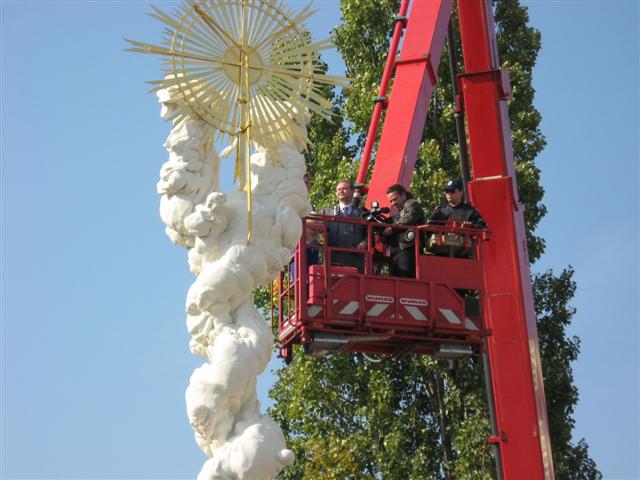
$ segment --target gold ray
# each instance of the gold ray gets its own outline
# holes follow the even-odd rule
[[[276,2],[270,2],[271,12],[267,7],[264,11],[265,23],[261,23],[260,28],[257,28],[255,32],[254,38],[252,38],[252,45],[256,45],[256,48],[260,48],[258,46],[264,36],[270,34],[275,29],[280,27],[283,22],[288,18],[286,15],[280,15],[280,11],[274,6]],[[261,10],[263,6],[263,2],[259,2]]]
[[[266,9],[262,8],[263,6],[261,2],[252,2],[255,6],[256,14],[255,20],[253,26],[252,24],[249,40],[250,45],[257,45],[256,38],[260,33],[264,31],[264,26],[266,21],[268,21],[268,15]]]
[[[176,31],[174,38],[180,33],[183,37],[196,35],[200,40],[210,45],[211,49],[219,53],[223,53],[228,48],[228,44],[218,35],[211,31],[211,27],[205,24],[202,18],[195,12],[183,5],[183,24]],[[187,26],[186,22],[188,19],[190,23]]]
[[[317,60],[312,56],[318,52],[318,51],[333,48],[333,46],[329,40],[325,39],[308,45],[301,44],[296,47],[290,48],[285,51],[284,48],[279,47],[273,51],[272,58],[275,60],[283,59],[290,56],[305,54],[311,57],[305,62],[310,62],[315,63]]]
[[[288,31],[292,29],[296,29],[297,26],[301,25],[312,15],[319,9],[311,10],[312,2],[309,2],[293,19],[289,20],[287,24],[279,30],[272,33],[267,36],[259,41],[256,47],[257,48],[264,44],[273,38],[279,36]]]
[[[159,8],[153,5],[151,5],[153,12],[148,13],[149,16],[158,20],[163,23],[172,27],[175,29],[181,29],[181,23],[182,19],[171,15],[165,12]],[[178,7],[178,12],[180,9]]]
[[[279,74],[284,77],[292,77],[312,80],[320,83],[337,85],[338,86],[343,86],[348,84],[348,79],[344,77],[324,75],[306,74],[296,70],[284,69],[268,65],[264,65],[261,69],[271,72],[275,74]]]
[[[235,17],[230,13],[229,8],[232,6],[226,2],[219,5],[217,10],[221,26],[226,30],[224,31],[230,32],[229,35],[233,37],[236,42],[239,37],[238,32],[236,26]]]
[[[200,29],[193,28],[190,35],[185,37],[183,34],[182,41],[183,48],[186,46],[191,46],[188,48],[193,48],[194,45],[200,48],[209,53],[215,52],[217,55],[224,54],[224,49],[218,45],[214,44],[208,36],[204,34],[201,35],[197,33]],[[173,42],[173,36],[172,39]]]
[[[288,118],[291,116],[291,112],[285,111],[284,106],[278,103],[270,101],[269,97],[263,96],[257,98],[257,100],[262,100],[267,110],[267,115],[265,119],[266,124],[269,128],[273,128],[273,123],[276,123],[278,127],[278,131],[286,127]]]
[[[214,37],[210,36],[208,29],[205,31],[201,29],[198,24],[200,20],[199,17],[195,16],[188,6],[182,5],[177,9],[176,16],[179,18],[175,19],[165,20],[165,22],[174,28],[170,33],[172,38],[168,40],[168,45],[173,45],[181,34],[183,38],[187,33],[191,37],[196,37],[202,42],[210,46],[211,49],[216,50],[224,50],[224,44]],[[185,30],[189,18],[194,18],[194,21],[190,22],[189,28]]]
[[[211,31],[222,38],[226,38],[231,44],[241,50],[242,50],[241,46],[225,31],[220,26],[215,20],[211,17],[201,8],[197,4],[193,3],[192,5],[193,9],[211,29]]]
[[[203,56],[195,54],[187,54],[155,45],[148,44],[127,39],[124,40],[135,46],[135,48],[131,48],[124,50],[126,51],[142,53],[150,53],[158,55],[173,56],[214,63],[216,62],[223,64],[228,63],[221,59]]]

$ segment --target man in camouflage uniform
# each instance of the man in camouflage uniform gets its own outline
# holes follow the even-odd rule
[[[415,265],[416,261],[415,252],[415,233],[411,230],[407,230],[393,229],[389,227],[384,230],[383,234],[389,241],[393,257],[391,269],[391,275],[400,277],[415,278]],[[392,217],[393,223],[398,225],[415,226],[424,224],[425,218],[424,211],[418,202],[414,199],[412,194],[399,184],[394,184],[387,189],[387,198],[392,207],[397,208],[397,213]]]

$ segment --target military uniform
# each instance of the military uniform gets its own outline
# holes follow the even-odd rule
[[[391,268],[391,275],[411,278],[415,278],[415,242],[414,235],[406,235],[410,232],[413,234],[413,231],[399,229],[394,231],[391,244],[391,249],[393,257]],[[401,210],[392,216],[393,223],[398,225],[417,226],[425,223],[425,217],[423,208],[414,198],[406,200]]]
[[[367,239],[366,238],[367,231],[364,225],[359,224],[336,222],[331,222],[327,225],[328,235],[328,245],[332,247],[349,248],[356,248],[358,244]],[[331,259],[333,265],[340,265],[357,267],[361,273],[364,269],[364,256],[359,254],[348,252],[332,252]],[[340,205],[325,208],[320,212],[322,215],[337,216],[345,216]],[[352,204],[348,207],[348,212],[346,216],[361,219],[362,209]]]

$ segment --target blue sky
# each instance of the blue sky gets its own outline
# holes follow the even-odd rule
[[[156,59],[122,52],[125,37],[155,42],[159,37],[161,26],[146,15],[148,2],[2,2],[1,18],[1,314],[1,478],[194,478],[204,460],[194,441],[184,413],[184,391],[192,371],[201,361],[189,354],[184,319],[184,297],[192,280],[184,252],[173,246],[163,233],[155,187],[159,169],[167,156],[162,145],[170,127],[159,119],[159,107],[143,82],[160,76]],[[578,291],[572,305],[578,310],[569,334],[580,336],[582,353],[573,370],[581,398],[575,413],[575,439],[587,438],[592,456],[607,479],[639,478],[638,313],[639,6],[637,2],[538,2],[528,2],[532,24],[543,32],[543,48],[535,71],[536,105],[543,114],[542,129],[549,143],[539,160],[549,213],[538,230],[547,239],[547,253],[534,270],[575,266]],[[319,1],[321,10],[311,22],[315,38],[325,37],[340,19],[337,1]],[[264,375],[259,385],[262,402],[269,404],[266,391],[274,376]],[[340,73],[340,61],[335,54],[327,56],[334,73]],[[173,3],[155,3],[170,10]]]

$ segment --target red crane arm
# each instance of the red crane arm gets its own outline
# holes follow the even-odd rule
[[[518,200],[507,101],[510,97],[508,73],[500,69],[492,8],[489,0],[477,1],[463,0],[458,3],[465,72],[461,77],[469,136],[469,147],[474,178],[469,187],[471,199],[493,230],[493,237],[483,252],[484,278],[486,296],[485,321],[492,334],[488,339],[488,355],[491,368],[498,437],[505,479],[529,478],[552,479],[554,475],[536,323],[522,205]]]
[[[379,124],[383,110],[386,106],[388,89],[395,66],[396,54],[398,49],[399,43],[406,25],[406,16],[410,1],[408,0],[402,0],[391,40],[389,50],[383,75],[378,92],[378,96],[374,101],[374,107],[366,141],[364,147],[356,180],[356,184],[361,185],[365,183],[367,175],[372,151],[376,141]]]
[[[393,83],[393,92],[388,105],[385,120],[378,147],[375,166],[369,186],[368,201],[378,200],[381,205],[387,205],[386,190],[390,185],[396,183],[409,184],[414,171],[418,148],[421,142],[429,102],[434,87],[437,81],[437,72],[451,14],[454,0],[430,0],[428,1],[414,1],[406,29],[400,57],[395,62],[395,75]]]
[[[528,259],[522,206],[518,201],[507,101],[510,97],[508,74],[499,67],[493,11],[490,0],[458,0],[458,6],[465,72],[459,76],[468,129],[471,162],[474,179],[469,185],[470,198],[493,230],[493,237],[484,250],[482,258],[486,296],[484,316],[491,333],[487,345],[491,374],[497,435],[489,440],[496,444],[501,457],[502,479],[554,479],[553,468]],[[437,79],[438,66],[453,6],[452,0],[414,0],[407,23],[402,53],[395,63],[395,77],[369,188],[368,200],[386,204],[386,188],[393,183],[410,184],[427,115],[428,104]]]

